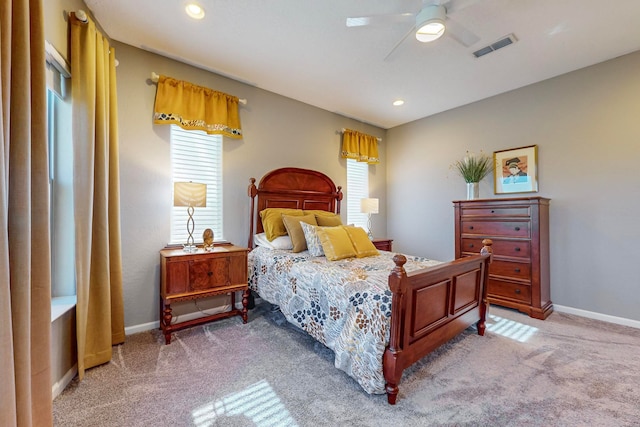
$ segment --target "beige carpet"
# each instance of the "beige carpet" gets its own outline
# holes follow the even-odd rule
[[[83,382],[73,381],[54,402],[54,422],[56,426],[441,426],[640,426],[640,330],[554,312],[546,321],[534,320],[518,312],[491,306],[487,334],[482,338],[470,329],[405,372],[396,406],[388,406],[385,395],[368,395],[351,379],[333,366],[332,352],[289,324],[266,303],[261,303],[249,314],[249,323],[245,325],[236,317],[177,332],[167,347],[159,331],[150,331],[127,337],[127,343],[114,349],[113,362],[88,371]]]

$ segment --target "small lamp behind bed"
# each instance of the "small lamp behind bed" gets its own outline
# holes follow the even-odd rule
[[[194,243],[193,235],[194,225],[193,215],[194,207],[206,207],[206,184],[189,182],[174,182],[174,206],[187,206],[188,219],[187,224],[188,237],[187,242],[184,246],[184,252],[196,252],[197,248]]]
[[[368,221],[367,225],[368,229],[368,235],[371,240],[373,240],[373,236],[371,230],[371,214],[378,214],[379,210],[379,198],[364,198],[360,200],[361,204],[361,213],[365,213],[368,214]]]

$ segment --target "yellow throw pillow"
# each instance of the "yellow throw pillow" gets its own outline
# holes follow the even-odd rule
[[[287,235],[287,232],[282,219],[282,215],[295,215],[302,216],[304,212],[300,209],[282,208],[268,208],[261,211],[260,215],[267,240],[272,241],[277,237]]]
[[[340,215],[329,211],[319,210],[304,210],[304,215],[311,214],[315,215],[316,219],[317,225],[322,226],[337,226],[342,225],[342,223]]]
[[[304,222],[313,225],[317,225],[315,215],[311,214],[302,216],[294,215],[282,215],[283,222],[287,232],[292,241],[294,253],[300,252],[306,250],[307,246],[304,233],[300,222]]]
[[[370,239],[366,231],[360,227],[348,226],[343,226],[348,235],[355,250],[357,258],[379,255],[379,252]]]
[[[320,238],[323,250],[327,259],[333,261],[356,256],[356,252],[346,231],[342,226],[335,227],[317,227],[317,233]]]
[[[342,225],[341,217],[340,216],[336,214],[328,215],[317,215],[316,213],[315,217],[318,225],[321,226],[338,226]]]

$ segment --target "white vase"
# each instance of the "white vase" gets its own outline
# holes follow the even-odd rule
[[[469,182],[471,183],[466,183],[467,187],[467,200],[474,200],[479,198],[479,183],[477,182]]]

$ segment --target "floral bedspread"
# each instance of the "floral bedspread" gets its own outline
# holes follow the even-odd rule
[[[389,333],[392,295],[388,285],[388,275],[395,265],[392,259],[395,253],[380,251],[380,255],[358,259],[352,258],[336,261],[329,261],[324,257],[311,257],[306,250],[299,253],[258,247],[249,253],[249,287],[267,301],[278,306],[288,321],[300,328],[334,351],[336,367],[344,371],[358,382],[366,392],[374,394],[385,394],[385,384],[382,367],[382,357],[389,340]],[[405,267],[407,272],[439,264],[439,262],[420,257],[404,255],[408,258]]]

